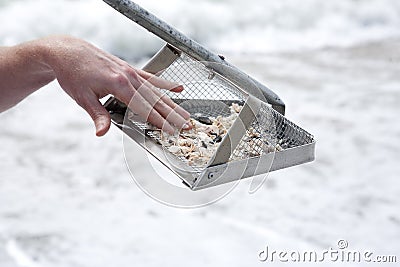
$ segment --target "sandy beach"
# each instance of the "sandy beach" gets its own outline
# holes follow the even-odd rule
[[[400,168],[398,164],[400,127],[398,123],[400,92],[398,40],[389,40],[345,49],[328,49],[298,54],[281,54],[260,57],[256,55],[232,57],[231,61],[275,89],[287,104],[287,117],[312,132],[317,140],[317,160],[312,163],[271,173],[264,187],[253,195],[247,194],[248,182],[241,183],[228,197],[206,208],[188,211],[168,208],[150,199],[135,186],[125,167],[122,151],[121,133],[114,128],[108,136],[100,139],[94,138],[92,126],[87,116],[53,83],[15,108],[1,115],[3,126],[0,130],[2,143],[0,183],[0,261],[4,267],[19,266],[12,258],[21,257],[32,262],[26,266],[108,266],[112,265],[127,266],[133,261],[145,263],[149,266],[157,266],[166,261],[172,265],[188,260],[193,265],[233,266],[258,265],[257,253],[266,244],[279,248],[298,249],[303,248],[322,249],[334,245],[338,239],[345,238],[353,249],[370,249],[377,253],[391,255],[397,253],[400,234],[400,220],[397,210],[400,203],[398,179]]]
[[[347,240],[349,249],[360,251],[370,250],[376,255],[396,255],[399,262],[400,218],[400,185],[399,181],[400,131],[400,38],[386,38],[378,41],[363,42],[344,47],[324,47],[316,49],[262,53],[255,51],[225,53],[227,60],[267,85],[286,102],[286,117],[314,135],[317,141],[316,160],[311,163],[271,173],[262,188],[254,194],[249,194],[249,180],[242,181],[227,197],[212,205],[199,209],[185,210],[168,207],[152,200],[135,185],[125,165],[121,132],[114,127],[104,138],[96,138],[91,120],[54,82],[31,96],[15,108],[0,114],[1,165],[0,172],[0,267],[38,267],[57,266],[61,267],[142,266],[244,266],[283,266],[291,264],[259,262],[258,255],[267,245],[272,249],[322,251],[331,247],[336,248],[338,240]],[[326,262],[324,266],[362,266],[363,263]],[[143,159],[137,158],[138,169]],[[143,61],[131,63],[139,66]],[[380,266],[377,262],[368,266]],[[296,263],[301,266],[310,264]]]

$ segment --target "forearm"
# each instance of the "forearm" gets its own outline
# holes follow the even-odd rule
[[[0,112],[1,112],[15,105],[27,96],[48,83],[55,79],[55,75],[52,69],[45,62],[46,53],[47,48],[43,40],[37,40],[10,47],[0,47]]]

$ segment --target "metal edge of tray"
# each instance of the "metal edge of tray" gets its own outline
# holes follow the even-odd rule
[[[182,162],[175,160],[176,164],[181,166],[177,167],[170,163],[174,156],[172,154],[169,160],[167,156],[169,152],[164,151],[163,147],[159,144],[152,138],[146,135],[142,129],[140,129],[133,124],[128,124],[121,121],[121,117],[117,113],[116,115],[112,114],[111,116],[113,124],[116,126],[133,141],[140,145],[144,149],[158,160],[171,171],[181,179],[184,184],[190,188],[192,188],[200,173]],[[186,171],[184,170],[186,167]]]
[[[214,155],[210,161],[209,166],[213,166],[221,164],[227,163],[232,154],[242,139],[248,129],[255,119],[256,115],[261,110],[262,101],[252,95],[248,95],[248,96],[237,118],[228,130],[228,132],[218,147]]]
[[[287,149],[273,153],[267,153],[260,157],[255,157],[247,159],[234,161],[219,165],[208,167],[206,170],[196,182],[191,189],[194,190],[199,190],[214,186],[215,186],[238,180],[238,173],[241,174],[239,179],[242,179],[282,169],[313,161],[315,158],[315,139],[311,143]]]
[[[155,75],[159,75],[161,71],[163,71],[169,67],[177,59],[181,56],[181,51],[180,51],[167,43],[150,59],[142,69],[146,71]]]

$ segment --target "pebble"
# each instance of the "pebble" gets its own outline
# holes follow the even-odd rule
[[[202,116],[195,118],[201,123],[207,125],[212,125],[213,123],[211,119],[207,117]]]
[[[218,135],[217,137],[213,139],[214,144],[215,143],[218,143],[222,141],[222,137]]]

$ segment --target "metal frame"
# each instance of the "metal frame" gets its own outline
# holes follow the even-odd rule
[[[278,152],[264,154],[258,157],[254,157],[229,162],[230,157],[260,110],[262,105],[270,104],[277,116],[284,118],[285,104],[274,92],[237,68],[225,61],[224,57],[216,55],[145,10],[135,3],[128,0],[103,0],[119,12],[164,40],[168,43],[144,66],[145,71],[155,74],[167,68],[183,54],[187,55],[203,64],[214,73],[221,76],[245,92],[247,98],[238,119],[234,123],[221,143],[207,167],[197,172],[182,162],[172,162],[168,155],[157,141],[146,134],[146,130],[129,121],[125,115],[128,107],[112,96],[104,105],[110,113],[113,123],[131,138],[138,143],[168,168],[180,177],[184,183],[192,190],[197,190],[268,172],[273,171],[300,164],[314,160],[315,146],[315,141],[312,136],[289,121],[284,127],[290,128],[290,131],[300,131],[308,137],[308,143],[288,148]]]
[[[193,169],[177,161],[172,164],[168,154],[154,139],[146,135],[146,131],[140,128],[135,125],[125,117],[127,107],[118,100],[112,97],[104,104],[105,108],[110,112],[113,123],[131,138],[137,142],[151,154],[182,179],[183,183],[193,190],[197,190],[210,187],[248,177],[297,165],[314,160],[315,142],[314,140],[308,144],[294,147],[273,153],[268,153],[261,156],[232,162],[228,162],[230,156],[248,127],[254,119],[256,114],[260,109],[261,101],[251,95],[249,95],[240,114],[240,119],[235,122],[222,142],[208,166],[200,172],[194,172]],[[167,44],[147,63],[143,69],[153,73],[157,73],[169,67],[175,60],[179,58],[182,52]]]

